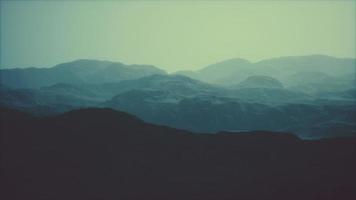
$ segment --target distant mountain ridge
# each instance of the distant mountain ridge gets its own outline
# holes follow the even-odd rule
[[[223,61],[213,64],[207,66],[199,70],[195,71],[178,71],[177,74],[188,76],[195,79],[201,80],[205,82],[213,83],[217,83],[222,79],[223,79],[228,75],[239,73],[242,73],[246,71],[250,68],[251,64],[249,61],[243,59],[237,58],[233,59],[231,59]]]
[[[268,59],[253,63],[247,61],[242,59],[232,59],[211,65],[196,71],[192,71],[176,72],[209,83],[224,85],[235,85],[239,83],[250,76],[260,75],[269,76],[278,79],[286,86],[293,86],[298,84],[301,82],[313,82],[319,76],[312,76],[308,77],[300,76],[296,79],[296,75],[304,73],[317,73],[324,74],[330,78],[334,78],[338,80],[330,79],[323,80],[329,85],[338,84],[339,81],[343,82],[351,74],[356,74],[356,58],[337,58],[329,56],[319,55],[311,55],[307,56],[293,56]],[[355,82],[355,76],[353,76],[352,80],[347,82],[348,87],[351,87]]]
[[[81,60],[60,64],[52,68],[40,69],[35,68],[25,69],[0,70],[0,106],[22,110],[40,116],[55,115],[75,109],[90,107],[108,107],[134,114],[147,122],[175,127],[194,131],[215,133],[221,131],[262,130],[294,132],[302,137],[315,138],[345,136],[351,136],[356,134],[356,121],[354,117],[356,98],[355,94],[356,86],[354,78],[355,59],[344,59],[313,55],[309,56],[276,58],[255,63],[240,59],[232,59],[211,65],[201,70],[184,75],[178,74],[168,74],[152,66],[142,65],[127,65],[116,62],[89,60]]]
[[[200,70],[194,71],[188,71],[176,72],[179,74],[203,81],[208,83],[224,85],[236,85],[250,76],[263,75],[278,79],[287,87],[299,86],[304,87],[301,83],[315,82],[319,77],[318,73],[325,77],[324,79],[319,81],[325,81],[334,89],[341,86],[336,83],[340,81],[343,86],[347,86],[355,83],[355,76],[350,77],[350,74],[356,74],[356,59],[352,58],[335,58],[330,56],[316,55],[311,55],[307,56],[292,56],[268,59],[253,63],[243,59],[231,59],[210,65]],[[135,79],[156,74],[166,74],[165,71],[150,65],[128,65],[118,62],[83,59],[57,65],[51,68],[0,69],[1,84],[16,88],[37,88],[52,85],[58,83],[78,84],[89,83],[93,84],[115,82]],[[311,75],[305,76],[306,72]]]
[[[124,80],[134,79],[155,74],[166,74],[166,72],[151,65],[128,65],[118,62],[114,62],[94,60],[85,60],[83,59],[57,65],[51,68],[46,68],[4,69],[0,69],[0,79],[2,84],[17,88],[38,88],[48,86],[59,83],[78,84],[91,83],[91,84],[95,83],[118,82]]]

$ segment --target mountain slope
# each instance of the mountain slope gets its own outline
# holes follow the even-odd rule
[[[132,80],[128,80],[117,83],[113,83],[103,84],[102,87],[105,90],[109,91],[113,94],[118,94],[132,90],[156,90],[167,91],[178,94],[183,95],[192,96],[200,94],[207,94],[205,93],[214,94],[219,94],[225,91],[223,88],[219,87],[196,80],[185,76],[179,75],[151,75],[153,76],[148,76],[138,79]]]
[[[356,123],[352,113],[356,112],[356,107],[353,105],[329,105],[320,106],[308,104],[291,104],[269,105],[253,102],[244,101],[232,98],[228,98],[205,95],[190,97],[178,96],[171,92],[135,90],[118,95],[101,105],[134,114],[146,121],[152,123],[166,125],[173,127],[200,132],[208,132],[213,133],[224,130],[229,131],[259,130],[280,131],[285,131],[292,132],[304,138],[317,138],[347,136],[356,136]],[[329,127],[334,131],[327,131]]]
[[[353,199],[356,195],[355,175],[354,170],[356,166],[356,140],[351,138],[313,141],[303,141],[291,135],[265,132],[241,133],[220,133],[216,135],[196,134],[169,128],[147,124],[127,114],[106,109],[90,109],[73,111],[62,115],[48,118],[36,118],[11,110],[1,108],[1,142],[1,161],[3,191],[0,195],[2,199],[14,200],[26,199],[30,200],[41,199],[45,200],[60,199],[120,199],[124,200],[139,199],[205,199],[209,200],[222,199],[288,199],[295,200],[304,199],[308,200],[321,199]]]
[[[237,87],[242,88],[276,88],[280,89],[284,87],[282,83],[276,79],[266,76],[249,76],[248,78],[238,84]]]
[[[320,55],[309,55],[307,56],[292,56],[268,59],[253,63],[246,61],[241,61],[241,59],[233,59],[220,62],[211,66],[208,66],[200,70],[183,73],[186,75],[200,80],[206,82],[223,85],[236,85],[245,79],[249,76],[260,75],[270,76],[279,80],[286,86],[290,86],[297,85],[301,82],[315,82],[321,78],[314,76],[304,76],[306,74],[321,74],[330,78],[326,83],[322,78],[318,83],[322,84],[322,83],[330,85],[339,84],[340,80],[349,82],[345,86],[354,88],[356,68],[356,59],[352,58],[338,58]],[[346,76],[349,76],[353,74],[351,81],[347,80]],[[302,76],[296,77],[299,74],[305,74]],[[349,89],[344,87],[343,89]]]
[[[249,61],[242,59],[237,58],[235,59],[231,59],[216,63],[208,66],[196,71],[180,71],[176,74],[180,74],[209,83],[219,83],[224,82],[224,79],[229,76],[233,74],[235,77],[235,79],[241,80],[249,76],[250,74],[251,69],[252,65]]]

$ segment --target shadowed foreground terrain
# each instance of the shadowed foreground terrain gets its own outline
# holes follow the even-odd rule
[[[202,134],[193,134],[189,132],[166,127],[147,124],[128,114],[107,109],[89,109],[77,110],[52,117],[36,118],[21,112],[3,108],[1,112],[1,164],[3,188],[1,199],[51,200],[60,199],[72,200],[87,199],[225,199],[336,199],[355,199],[356,195],[356,138],[340,138],[316,140],[302,140],[291,134],[266,132]]]

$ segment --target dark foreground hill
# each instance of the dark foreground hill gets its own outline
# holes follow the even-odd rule
[[[1,177],[2,184],[1,199],[37,200],[42,199],[54,200],[103,199],[107,200],[116,199],[198,199],[234,200],[239,199],[323,199],[356,199],[356,142],[355,138],[306,141],[289,134],[262,132],[232,134],[228,133],[210,134],[192,134],[188,132],[165,127],[147,124],[128,114],[107,109],[88,109],[73,111],[58,116],[43,118],[35,118],[23,113],[8,109],[1,109]]]

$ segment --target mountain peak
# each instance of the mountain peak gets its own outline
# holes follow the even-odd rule
[[[119,82],[125,80],[135,79],[156,74],[166,74],[165,71],[151,65],[128,65],[118,62],[84,59],[80,59],[69,62],[62,63],[50,68],[21,69],[13,70],[1,70],[0,73],[2,84],[8,85],[15,88],[41,88],[59,83],[80,84],[87,83],[91,84],[115,82]]]
[[[219,62],[209,65],[206,67],[198,71],[205,71],[211,69],[217,69],[217,68],[226,70],[228,68],[236,68],[242,65],[249,65],[250,63],[251,62],[245,59],[237,58],[232,58],[234,59],[230,59]]]

